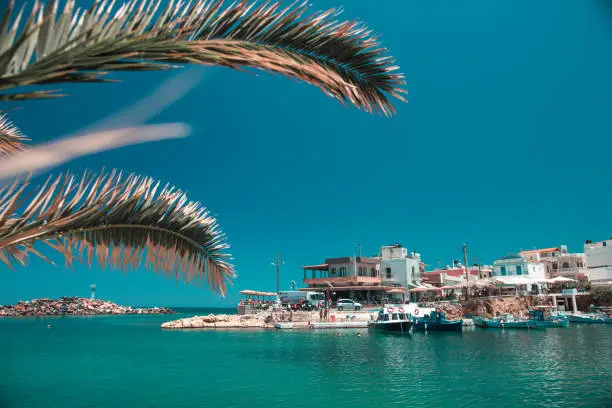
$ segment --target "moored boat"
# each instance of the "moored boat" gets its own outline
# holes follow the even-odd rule
[[[413,327],[415,330],[436,331],[462,331],[463,321],[461,320],[446,320],[444,312],[433,311],[430,314],[420,318],[415,318],[413,321]]]
[[[510,314],[503,314],[502,316],[494,318],[488,319],[480,318],[479,323],[479,327],[488,328],[513,329],[532,329],[537,327],[534,321],[528,319],[518,318]]]
[[[563,314],[559,312],[556,306],[538,306],[533,310],[528,311],[537,328],[544,328],[567,327],[569,326],[569,322],[568,317]]]
[[[592,313],[586,314],[575,314],[567,315],[568,320],[573,323],[596,324],[601,324],[612,323],[612,319],[611,319],[606,316],[602,314]]]
[[[409,332],[412,325],[412,321],[406,313],[402,305],[391,305],[387,304],[380,310],[377,319],[369,323],[369,328],[376,331],[393,332],[405,333]]]

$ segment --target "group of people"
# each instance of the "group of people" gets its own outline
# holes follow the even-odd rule
[[[272,306],[273,306],[274,302],[272,301],[266,301],[248,298],[240,301],[239,306],[249,305],[250,306],[256,309],[259,309],[266,310]]]

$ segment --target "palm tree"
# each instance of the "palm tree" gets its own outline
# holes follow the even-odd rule
[[[360,21],[336,21],[339,11],[331,10],[307,14],[309,7],[306,3],[283,6],[277,2],[238,1],[225,8],[223,0],[199,0],[188,3],[172,0],[161,10],[159,0],[130,0],[115,8],[114,1],[100,0],[87,10],[76,9],[74,0],[68,0],[60,13],[57,0],[50,0],[46,6],[37,2],[20,30],[23,8],[14,16],[14,4],[11,0],[0,24],[0,102],[62,97],[66,95],[38,86],[70,82],[108,82],[106,75],[111,71],[137,71],[168,70],[183,64],[217,65],[235,69],[252,68],[280,74],[314,85],[331,97],[369,112],[390,116],[395,112],[388,96],[403,100],[404,78],[370,30]],[[162,188],[153,179],[114,171],[109,174],[86,175],[78,179],[69,174],[49,178],[42,186],[30,187],[30,180],[19,181],[0,190],[0,260],[10,266],[15,262],[25,264],[27,255],[31,253],[48,260],[33,244],[40,241],[63,254],[68,265],[82,253],[91,265],[94,258],[102,265],[126,270],[144,263],[157,271],[193,282],[205,282],[214,290],[224,293],[235,274],[224,237],[215,219],[198,203],[189,201],[184,193],[170,186]],[[0,121],[0,156],[23,150],[24,136],[4,116]]]

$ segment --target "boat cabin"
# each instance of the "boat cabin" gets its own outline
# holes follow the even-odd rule
[[[411,319],[402,305],[385,305],[379,312],[377,320],[380,321],[403,321]]]
[[[533,316],[535,320],[549,320],[553,318],[562,317],[564,316],[558,309],[556,306],[537,306],[533,308],[535,309],[529,311],[529,314]]]

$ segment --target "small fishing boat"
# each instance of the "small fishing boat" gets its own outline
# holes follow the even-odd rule
[[[377,319],[369,323],[369,328],[376,331],[393,332],[405,333],[409,332],[412,325],[412,321],[406,313],[402,305],[384,305],[382,309],[379,312]]]
[[[599,306],[590,305],[588,313],[582,313],[580,312],[571,314],[567,316],[569,321],[574,323],[597,324],[612,324],[612,319],[607,314],[603,312]]]
[[[568,320],[573,323],[596,324],[601,324],[612,323],[612,319],[611,319],[604,314],[598,313],[578,313],[576,314],[567,315]]]
[[[489,319],[479,318],[479,327],[488,328],[513,329],[532,329],[536,328],[536,323],[532,320],[514,317],[512,314],[503,314],[499,317]]]
[[[568,317],[563,314],[564,313],[559,312],[556,306],[537,306],[534,310],[530,310],[529,312],[537,328],[544,328],[567,327],[569,326],[569,322]]]
[[[428,315],[413,320],[413,327],[415,330],[436,331],[462,331],[463,321],[461,320],[446,320],[444,312],[433,311]]]

